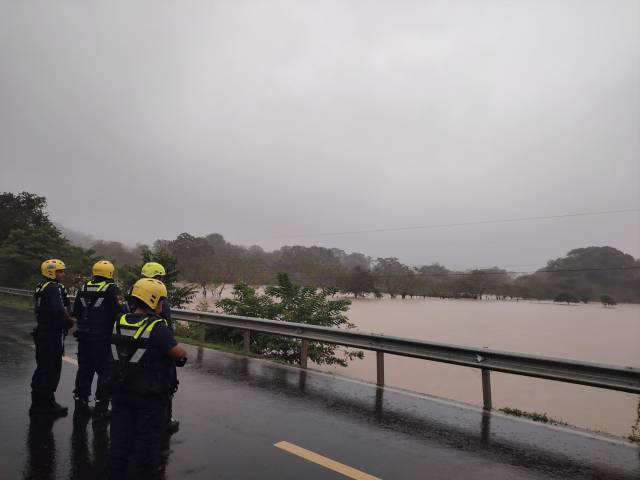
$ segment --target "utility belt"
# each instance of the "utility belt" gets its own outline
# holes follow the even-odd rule
[[[76,332],[78,337],[81,335],[86,336],[97,336],[110,338],[112,329],[112,322],[107,324],[106,314],[92,321],[87,318],[78,319]]]
[[[76,331],[73,335],[79,341],[98,341],[102,342],[109,343],[111,338],[111,333],[99,332]]]
[[[65,331],[58,330],[44,329],[39,327],[35,327],[32,331],[30,335],[33,337],[54,337],[61,338],[67,335]]]

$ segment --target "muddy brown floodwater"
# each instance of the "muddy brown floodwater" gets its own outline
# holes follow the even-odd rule
[[[608,309],[599,304],[566,305],[531,301],[459,300],[386,298],[353,300],[348,315],[359,331],[441,342],[624,366],[640,367],[640,305],[620,305]],[[493,408],[509,407],[534,412],[546,413],[553,418],[576,426],[628,437],[637,414],[638,395],[500,373],[491,373]],[[482,401],[480,370],[385,354],[385,383],[390,386],[480,405]],[[319,369],[362,380],[375,382],[376,369],[374,352],[365,352],[365,359],[352,361],[348,367],[313,366]]]
[[[605,308],[599,304],[577,305],[568,306],[544,302],[473,300],[404,299],[355,299],[348,314],[351,321],[357,325],[357,330],[441,342],[625,366],[640,367],[640,305],[620,305],[613,308]],[[550,416],[577,426],[624,436],[629,435],[636,418],[638,395],[499,373],[492,373],[493,408],[509,407],[538,412],[545,412]],[[385,355],[385,380],[387,385],[479,405],[482,401],[480,370],[390,355]],[[348,367],[315,367],[362,380],[375,381],[375,354],[365,351],[365,359],[352,361]]]

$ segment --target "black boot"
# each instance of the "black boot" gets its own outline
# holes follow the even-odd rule
[[[111,414],[111,410],[109,406],[109,400],[97,400],[93,411],[94,419],[97,420],[108,420]]]
[[[52,396],[48,398],[44,398],[32,393],[32,404],[29,411],[29,415],[38,415],[61,416],[66,416],[68,413],[68,408],[58,404]]]
[[[84,414],[89,415],[93,412],[93,408],[89,404],[88,398],[83,398],[75,397],[75,414]]]
[[[167,432],[171,434],[172,434],[176,433],[179,429],[180,423],[179,421],[172,417],[171,417],[167,425]]]

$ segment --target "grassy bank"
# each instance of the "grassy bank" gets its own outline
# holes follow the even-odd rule
[[[250,356],[255,356],[257,355],[248,354],[243,351],[242,347],[234,344],[225,344],[202,341],[190,337],[182,336],[178,334],[175,337],[178,342],[195,346],[213,349],[228,353],[240,354]]]
[[[33,300],[29,297],[18,296],[0,293],[0,305],[24,311],[33,311]]]
[[[568,426],[566,422],[549,417],[546,413],[531,412],[523,411],[518,409],[506,407],[504,408],[500,408],[499,411],[508,415],[524,418],[537,422],[542,423],[553,425]]]

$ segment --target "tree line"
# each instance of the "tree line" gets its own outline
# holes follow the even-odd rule
[[[273,285],[278,273],[285,272],[296,284],[330,288],[352,295],[356,298],[364,296],[401,298],[428,297],[480,299],[488,297],[501,299],[531,299],[552,300],[564,293],[582,302],[598,300],[605,296],[625,302],[640,302],[640,261],[612,247],[591,247],[572,249],[566,256],[549,261],[545,266],[530,274],[517,274],[497,267],[463,271],[451,270],[437,263],[423,266],[409,266],[394,258],[373,258],[360,253],[350,253],[334,248],[295,246],[285,246],[273,251],[266,251],[258,246],[245,247],[231,244],[218,233],[200,237],[184,233],[171,240],[157,240],[151,248],[151,252],[166,252],[177,261],[180,272],[179,279],[194,284],[219,296],[224,288],[241,282],[250,285]],[[99,242],[93,247],[96,251],[124,261],[132,252],[116,242]]]
[[[378,297],[386,296],[403,298],[428,297],[483,299],[488,296],[502,299],[555,299],[561,294],[567,294],[580,301],[596,300],[605,295],[622,302],[640,302],[640,261],[612,247],[588,247],[571,250],[566,256],[549,261],[546,266],[530,274],[517,274],[497,267],[462,271],[449,269],[439,264],[412,266],[404,264],[394,257],[374,258],[361,253],[348,253],[339,249],[314,246],[285,246],[273,251],[267,251],[256,245],[248,247],[231,244],[219,232],[199,237],[184,232],[172,240],[158,240],[151,246],[139,245],[131,249],[118,242],[97,240],[86,249],[87,237],[83,239],[85,246],[78,246],[69,241],[49,219],[46,210],[46,198],[26,192],[0,194],[0,285],[31,288],[39,276],[35,266],[46,257],[60,257],[67,261],[70,284],[77,283],[87,275],[95,259],[106,258],[116,263],[120,280],[125,287],[137,277],[141,262],[154,259],[172,267],[171,281],[195,285],[220,297],[225,287],[241,283],[257,286],[275,284],[277,275],[284,271],[295,284],[329,288],[359,297],[363,296]],[[177,301],[193,294],[193,287],[185,287]]]

